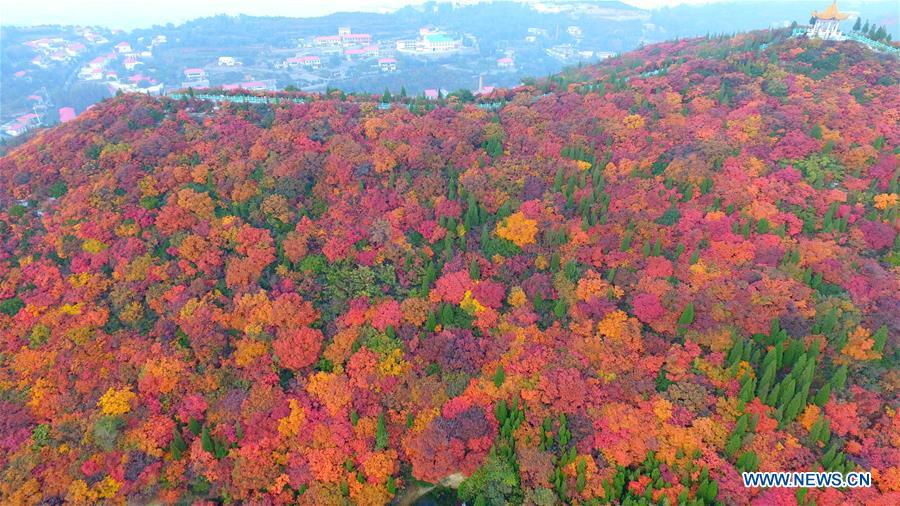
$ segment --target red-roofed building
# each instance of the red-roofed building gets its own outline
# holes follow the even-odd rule
[[[258,91],[264,91],[269,90],[273,88],[269,83],[262,81],[251,81],[247,82],[242,82],[240,87],[247,90]]]
[[[287,59],[286,62],[287,65],[294,68],[301,66],[313,68],[319,68],[321,65],[321,60],[319,56],[311,55],[305,55],[307,56],[292,57]]]
[[[134,84],[140,83],[142,81],[146,81],[152,84],[156,84],[157,81],[153,78],[142,74],[136,74],[128,77],[127,81]]]
[[[346,45],[353,44],[366,45],[372,43],[372,36],[369,34],[351,34],[340,35],[341,42]]]
[[[18,117],[16,120],[17,122],[22,123],[26,125],[36,125],[40,119],[37,115],[33,113],[29,113]]]
[[[383,71],[388,72],[396,71],[397,67],[397,61],[395,58],[391,58],[379,58],[378,61],[379,68]]]
[[[440,93],[438,89],[427,89],[425,90],[424,91],[424,95],[426,99],[432,100],[436,100],[440,97],[439,96]]]
[[[359,48],[352,48],[344,50],[344,56],[351,60],[354,59],[377,57],[379,52],[378,46],[374,45],[370,45],[365,47]]]
[[[29,100],[37,102],[43,102],[43,98],[41,96],[34,94],[27,96],[27,100]]]
[[[65,50],[70,56],[75,56],[82,52],[86,49],[86,46],[80,42],[74,42],[66,45]]]
[[[24,133],[28,130],[28,126],[22,123],[16,122],[8,124],[4,127],[4,133],[14,137],[20,135]]]
[[[58,110],[59,118],[60,122],[63,123],[73,120],[76,116],[74,109],[71,107],[63,107]]]
[[[108,59],[104,56],[98,56],[93,59],[88,63],[88,67],[93,69],[97,69],[101,68],[106,65]]]
[[[27,73],[25,70],[21,70],[14,73],[14,75],[15,77],[20,78],[25,77]]]
[[[184,71],[184,75],[188,81],[195,81],[204,80],[206,77],[205,70],[201,68],[186,68]]]
[[[316,46],[323,47],[340,47],[342,44],[341,36],[335,35],[333,36],[318,36],[314,38],[314,42]]]
[[[132,56],[128,56],[124,61],[123,65],[127,70],[132,71],[137,65],[144,64],[136,58]]]
[[[351,46],[368,45],[372,43],[372,38],[371,34],[364,33],[354,34],[349,27],[339,27],[337,35],[318,36],[314,38],[314,45],[321,47],[344,47]]]
[[[49,49],[51,46],[51,40],[46,38],[41,38],[43,39],[38,39],[33,41],[29,41],[23,44],[33,48],[38,48]]]
[[[513,58],[509,57],[504,57],[497,60],[497,64],[499,68],[513,68],[515,64]]]
[[[274,79],[250,81],[239,83],[234,83],[222,85],[222,88],[227,91],[237,90],[240,89],[252,91],[274,91],[276,88]]]
[[[115,50],[118,52],[123,54],[132,52],[132,48],[130,44],[131,43],[125,42],[124,41],[115,45]]]

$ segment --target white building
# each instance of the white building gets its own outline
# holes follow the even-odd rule
[[[397,51],[418,54],[433,54],[452,53],[461,50],[463,46],[462,38],[455,38],[443,32],[437,31],[432,31],[427,28],[422,28],[419,33],[419,37],[415,40],[401,40],[397,41],[396,46]]]
[[[421,52],[449,52],[456,51],[462,48],[462,39],[456,39],[451,37],[444,33],[439,32],[427,33],[422,37],[421,46]]]
[[[124,60],[123,64],[126,70],[133,71],[138,65],[142,65],[143,63],[133,56],[129,56]]]
[[[238,64],[234,57],[228,56],[222,56],[218,57],[218,65],[221,66],[234,66]]]
[[[201,81],[206,79],[206,74],[204,69],[200,68],[186,68],[184,71],[185,78],[189,81]]]
[[[285,61],[286,66],[291,68],[306,67],[314,69],[317,69],[321,67],[321,60],[319,56],[311,55],[306,55],[304,56],[297,56],[289,58]]]

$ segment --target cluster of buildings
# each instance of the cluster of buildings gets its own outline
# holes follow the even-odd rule
[[[312,41],[312,45],[319,50],[330,53],[341,52],[346,59],[351,60],[362,59],[379,56],[379,48],[377,44],[373,43],[373,38],[371,34],[365,33],[352,33],[351,27],[339,27],[337,35],[323,35],[314,37]]]
[[[54,63],[65,63],[75,58],[86,51],[87,47],[84,43],[76,41],[72,41],[59,37],[43,38],[26,42],[23,44],[38,53],[32,58],[31,63],[40,68],[47,68]]]
[[[27,102],[30,104],[31,112],[20,114],[14,118],[0,126],[0,133],[11,137],[15,137],[21,135],[30,130],[43,124],[49,103],[49,101],[46,97],[46,90],[42,90],[27,97]]]
[[[153,37],[148,46],[139,50],[126,41],[121,41],[115,44],[109,52],[97,56],[91,60],[79,70],[78,77],[85,81],[105,81],[116,90],[152,93],[160,90],[153,90],[152,86],[157,86],[161,89],[161,85],[151,78],[139,74],[139,67],[144,65],[144,60],[152,57],[154,47],[166,43],[166,38],[163,34]],[[125,78],[120,78],[118,71],[115,67],[122,68],[129,73],[134,73]],[[146,89],[138,85],[141,83],[150,83],[151,89]]]
[[[11,137],[16,137],[43,125],[47,124],[47,113],[50,103],[45,97],[36,93],[27,97],[28,102],[31,104],[32,111],[18,116],[0,126],[0,134]],[[62,107],[58,109],[58,118],[60,123],[64,123],[75,119],[76,115],[75,109],[71,107]],[[40,93],[47,93],[43,89]]]
[[[187,68],[183,70],[184,80],[181,84],[182,88],[204,89],[210,87],[209,77],[205,69],[197,67]],[[223,90],[232,90],[241,89],[253,91],[274,91],[277,89],[275,79],[266,79],[262,80],[253,80],[234,83],[222,84]]]
[[[586,50],[581,50],[570,44],[559,44],[545,49],[545,53],[549,56],[564,63],[572,63],[578,61],[591,61],[597,59],[604,59],[612,56],[616,53],[602,51]]]
[[[393,56],[393,50],[384,51],[369,33],[353,33],[351,27],[339,27],[336,35],[320,35],[300,44],[305,50],[285,60],[277,67],[299,70],[318,70],[324,68],[323,55],[330,56],[333,60],[335,55],[340,55],[341,59],[351,62],[371,61],[381,72],[393,72],[397,70],[398,62]]]
[[[235,90],[240,89],[252,91],[275,91],[277,88],[275,79],[264,79],[266,80],[245,81],[245,82],[225,84],[221,86],[225,90]]]
[[[429,28],[420,28],[417,39],[401,39],[396,42],[396,49],[398,52],[419,55],[445,54],[458,52],[463,49],[463,39],[440,31],[436,31]]]
[[[529,43],[535,43],[538,39],[547,38],[548,36],[548,31],[545,29],[533,27],[527,28],[527,34],[524,40]]]
[[[23,134],[29,130],[41,124],[39,116],[34,113],[26,113],[3,125],[3,133],[13,137]]]

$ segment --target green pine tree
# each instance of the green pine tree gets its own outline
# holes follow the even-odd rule
[[[694,303],[689,303],[684,309],[679,318],[678,323],[679,326],[688,326],[692,324],[694,320],[695,315],[694,311]]]
[[[375,447],[376,451],[384,450],[388,447],[389,439],[385,421],[384,413],[380,413],[378,417],[376,430],[375,441]]]

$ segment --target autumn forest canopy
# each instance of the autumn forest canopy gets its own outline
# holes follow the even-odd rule
[[[39,133],[0,160],[0,500],[12,504],[113,503],[379,504],[425,500],[440,504],[900,504],[900,299],[900,189],[900,74],[896,56],[880,55],[854,42],[811,41],[777,30],[663,43],[487,97],[453,96],[435,101],[399,97],[386,109],[380,96],[305,96],[306,103],[249,104],[125,95],[106,100],[69,123]],[[747,471],[872,471],[873,487],[852,489],[744,489],[739,473]]]

